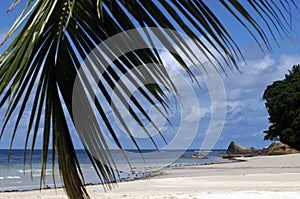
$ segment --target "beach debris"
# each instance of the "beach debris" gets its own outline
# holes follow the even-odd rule
[[[199,153],[195,153],[191,155],[191,158],[206,159],[208,159],[208,157],[206,155]]]

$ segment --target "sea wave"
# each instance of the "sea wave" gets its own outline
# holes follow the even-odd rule
[[[18,179],[22,177],[19,176],[5,176],[6,179]]]
[[[18,172],[21,173],[28,173],[32,171],[29,169],[24,169],[26,170],[22,169],[19,169]]]
[[[34,170],[28,169],[23,170],[25,169],[20,169],[16,171],[19,173],[31,173],[31,171],[37,175],[37,173],[40,174],[41,173],[41,169],[32,169]],[[50,175],[52,171],[52,169],[46,169],[46,175]]]

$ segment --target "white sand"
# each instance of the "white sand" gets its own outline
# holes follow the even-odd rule
[[[112,191],[104,192],[102,186],[96,185],[92,186],[88,186],[88,191],[92,198],[112,198],[110,199],[121,198],[129,199],[136,198],[146,199],[159,198],[171,199],[180,198],[186,199],[187,198],[231,198],[275,198],[300,198],[300,154],[293,154],[295,155],[271,156],[247,158],[246,162],[231,163],[184,167],[165,170],[163,175],[147,179],[119,183]],[[56,190],[31,191],[23,192],[1,193],[0,198],[26,199],[33,198],[68,198],[62,189]]]

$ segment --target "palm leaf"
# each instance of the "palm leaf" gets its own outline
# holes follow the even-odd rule
[[[222,21],[217,15],[217,11],[210,8],[209,2],[197,1],[143,1],[75,0],[47,1],[37,0],[28,2],[13,25],[4,41],[13,36],[13,40],[0,58],[0,108],[7,106],[0,138],[15,113],[17,117],[12,135],[11,147],[20,122],[24,117],[24,111],[29,108],[31,112],[25,138],[25,150],[31,139],[31,158],[34,151],[39,126],[43,124],[42,163],[41,183],[45,176],[46,164],[50,140],[51,137],[54,150],[52,160],[54,166],[55,154],[58,159],[59,169],[68,195],[72,198],[89,197],[84,187],[84,180],[72,141],[69,128],[66,121],[70,120],[74,122],[72,107],[72,95],[75,79],[79,75],[82,80],[82,90],[77,94],[83,96],[79,104],[86,106],[85,114],[94,121],[95,117],[89,98],[95,94],[88,82],[88,77],[97,81],[99,72],[103,75],[97,86],[104,98],[95,97],[95,106],[98,113],[104,122],[104,126],[99,126],[98,122],[92,122],[83,128],[76,128],[77,132],[86,133],[95,132],[90,137],[80,138],[92,143],[95,149],[85,146],[89,157],[101,181],[111,187],[109,183],[114,182],[118,179],[118,173],[114,171],[116,166],[103,135],[103,129],[107,130],[120,150],[123,151],[122,143],[116,134],[117,130],[110,123],[104,111],[103,100],[110,105],[137,149],[140,147],[136,140],[110,96],[110,91],[115,89],[118,99],[122,102],[130,95],[130,91],[124,86],[116,86],[122,75],[141,65],[145,66],[150,63],[154,63],[152,67],[131,74],[127,77],[133,85],[137,85],[141,82],[156,82],[139,89],[141,95],[161,112],[162,116],[166,117],[156,103],[162,104],[163,108],[168,109],[168,101],[164,89],[177,94],[176,85],[169,77],[157,50],[151,50],[154,44],[148,31],[140,32],[147,36],[137,35],[136,41],[149,45],[149,49],[142,49],[127,53],[115,60],[112,67],[104,68],[105,62],[98,59],[103,53],[110,57],[115,56],[115,52],[122,53],[118,47],[99,50],[89,54],[97,45],[112,36],[127,30],[142,27],[156,27],[182,31],[195,41],[197,48],[216,69],[226,72],[223,63],[231,69],[238,68],[236,61],[243,57],[234,39]],[[298,9],[294,1],[280,1],[276,3],[272,1],[232,1],[219,2],[228,13],[244,27],[257,42],[261,48],[271,50],[269,35],[276,41],[283,35],[288,36],[291,29],[292,10]],[[174,52],[173,44],[181,48],[183,53],[196,68],[201,67],[205,70],[204,66],[181,35],[162,29],[154,34],[169,49],[171,54],[189,75],[194,79],[194,74],[186,61]],[[129,108],[130,113],[142,127],[143,123],[138,116],[137,110],[143,114],[149,122],[153,122],[138,99],[130,97],[133,107]],[[90,77],[85,74],[80,74],[80,62],[89,56],[88,67]],[[102,151],[98,157],[94,157],[90,150]],[[133,41],[128,40],[119,45],[131,46]],[[19,2],[14,1],[8,12]],[[199,39],[199,34],[203,36],[205,40]],[[62,104],[66,105],[67,111],[63,109]],[[29,103],[29,99],[33,99],[33,104]],[[212,46],[212,51],[206,43]],[[94,67],[97,63],[100,68]],[[157,144],[152,140],[154,147]]]

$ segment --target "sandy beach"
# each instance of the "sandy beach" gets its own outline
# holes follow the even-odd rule
[[[292,154],[294,155],[270,156],[262,156],[247,158],[240,158],[240,162],[207,165],[175,167],[163,170],[163,174],[155,177],[120,183],[110,191],[104,192],[102,185],[93,185],[87,187],[88,191],[92,198],[109,198],[113,199],[118,198],[138,199],[143,198],[147,199],[162,198],[168,199],[183,198],[181,199],[190,198],[256,198],[300,198],[300,154]],[[39,198],[68,198],[62,189],[49,189],[40,191],[10,192],[0,194],[0,198],[26,199]]]

